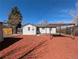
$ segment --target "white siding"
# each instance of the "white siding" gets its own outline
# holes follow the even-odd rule
[[[56,34],[56,28],[52,28],[51,30],[51,34]]]
[[[40,33],[42,34],[46,33],[46,28],[39,28]]]
[[[23,35],[36,35],[37,33],[36,34],[37,30],[36,26],[30,24],[23,27]],[[39,28],[40,33],[38,34],[47,34],[45,33],[50,34],[51,33],[52,34],[56,34],[56,28]],[[30,30],[27,29],[30,28]]]
[[[45,34],[46,33],[51,34],[49,33],[54,34],[56,33],[56,28],[39,28],[41,34]]]
[[[30,24],[23,27],[23,35],[36,35],[36,27]],[[28,27],[30,27],[30,30],[28,30]]]

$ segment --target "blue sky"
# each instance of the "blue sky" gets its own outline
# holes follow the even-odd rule
[[[61,22],[68,23],[66,22],[71,22],[73,18],[70,14],[70,13],[74,14],[76,12],[77,6],[76,8],[77,2],[77,0],[0,0],[0,21],[6,21],[8,18],[8,16],[10,12],[12,7],[17,6],[22,14],[23,18],[23,24],[28,23],[38,23],[42,21],[43,20],[48,20],[48,22],[53,23]]]

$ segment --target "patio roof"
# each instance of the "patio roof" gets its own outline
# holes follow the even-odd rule
[[[38,24],[37,27],[53,27],[64,26],[75,25],[74,23],[52,23],[50,24]]]

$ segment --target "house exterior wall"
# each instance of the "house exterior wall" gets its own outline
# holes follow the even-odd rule
[[[3,24],[4,23],[0,22],[0,42],[4,40],[3,38],[3,34],[2,27],[3,29]]]
[[[23,35],[36,35],[36,27],[35,26],[28,24],[30,25],[27,25],[23,27]],[[30,30],[27,29],[30,28]]]
[[[22,30],[23,34],[24,35],[36,35],[38,30],[37,31],[37,27],[33,25],[29,24],[30,25],[25,25],[23,28],[23,32]],[[56,28],[47,28],[43,27],[45,28],[40,27],[38,28],[39,30],[39,34],[47,34],[45,33],[50,34],[56,34]]]
[[[56,28],[39,28],[41,34],[46,34],[44,33],[51,34],[49,33],[54,34],[56,33]]]
[[[51,34],[56,34],[56,28],[52,28],[51,30]]]
[[[3,35],[5,36],[12,35],[12,28],[3,28]]]
[[[43,34],[47,32],[46,28],[39,28],[40,33]]]

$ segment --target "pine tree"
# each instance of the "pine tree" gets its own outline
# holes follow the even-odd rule
[[[16,6],[13,8],[12,9],[9,15],[8,20],[9,21],[7,21],[10,26],[12,26],[13,30],[13,33],[16,33],[18,28],[22,27],[21,26],[22,18],[22,16],[20,12]]]

